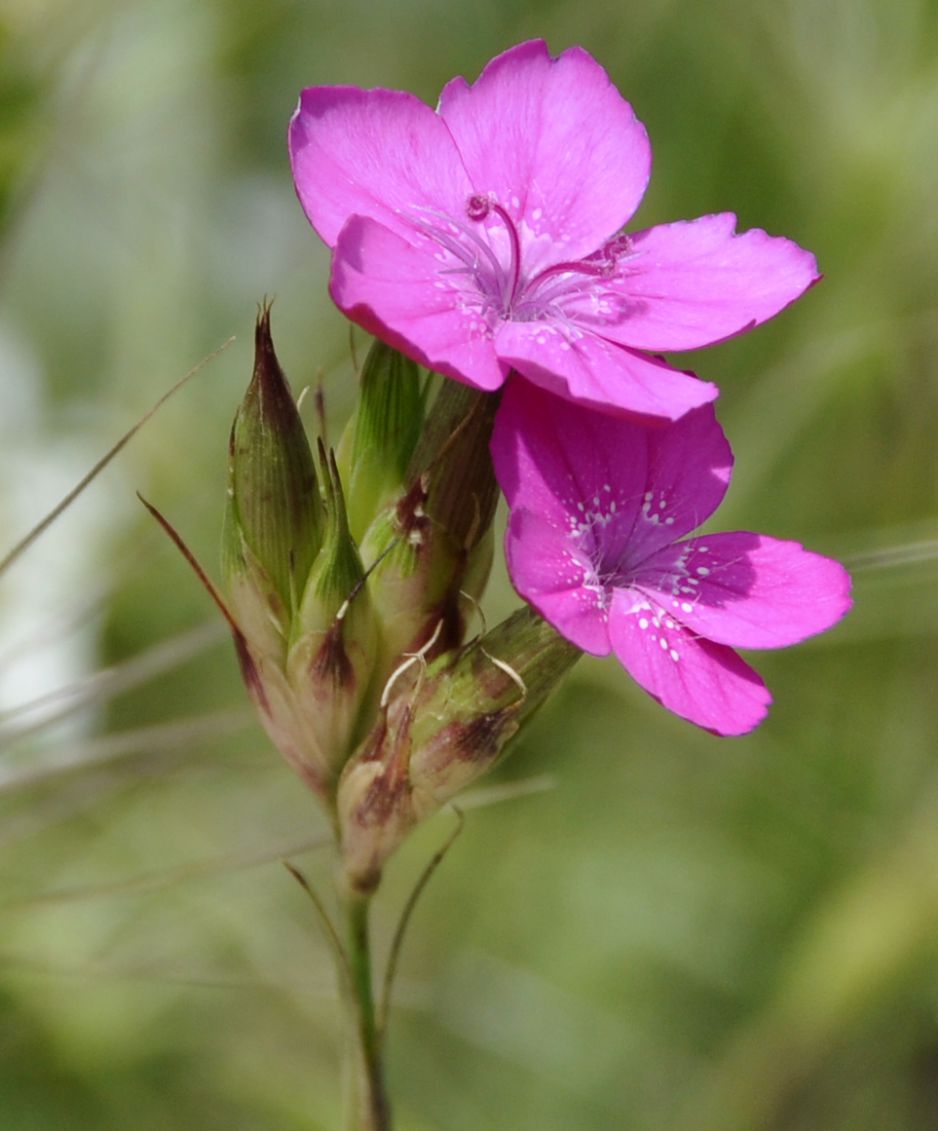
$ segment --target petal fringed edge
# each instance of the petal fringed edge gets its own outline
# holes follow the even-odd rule
[[[619,299],[619,321],[606,321],[601,332],[612,340],[641,350],[664,351],[696,349],[730,338],[769,319],[793,302],[820,278],[814,256],[790,240],[756,229],[735,233],[735,215],[726,213],[654,227],[631,235],[631,252],[621,258],[618,274],[608,283],[608,290]]]
[[[718,642],[736,647],[762,649],[788,646],[824,631],[840,620],[851,607],[849,574],[838,562],[805,549],[798,542],[783,541],[745,531],[703,535],[666,548],[645,563],[636,584],[656,598],[692,631]]]
[[[682,626],[659,615],[632,590],[625,589],[615,592],[609,616],[609,630],[612,647],[621,663],[641,687],[670,711],[717,735],[738,736],[751,731],[765,718],[772,696],[759,676],[730,648],[695,636]]]

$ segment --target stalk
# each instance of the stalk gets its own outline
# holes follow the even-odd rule
[[[347,968],[339,971],[346,1025],[346,1131],[391,1131],[391,1112],[385,1087],[380,1034],[378,1028],[373,990],[369,919],[370,895],[355,891],[346,886],[341,895],[346,941]]]

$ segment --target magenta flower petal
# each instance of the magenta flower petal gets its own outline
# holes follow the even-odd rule
[[[436,262],[426,246],[414,247],[398,235],[371,219],[354,216],[341,232],[336,245],[330,288],[334,301],[352,320],[421,364],[464,383],[489,391],[499,387],[507,374],[507,366],[497,358],[493,345],[482,327],[472,325],[472,315],[459,305],[458,297],[451,289],[438,287],[435,281]]]
[[[601,654],[608,643],[635,680],[668,708],[717,734],[742,734],[758,724],[771,700],[760,679],[728,646],[774,648],[793,643],[833,625],[850,608],[849,579],[842,567],[795,544],[744,532],[681,538],[709,516],[726,492],[732,461],[729,446],[710,406],[695,409],[671,425],[653,428],[563,402],[523,381],[513,379],[502,400],[492,437],[493,464],[511,511],[506,541],[509,571],[516,589],[563,635],[583,649]]]
[[[735,234],[735,216],[725,213],[655,227],[629,236],[630,251],[620,259],[616,276],[606,286],[619,300],[620,320],[608,319],[601,332],[612,340],[637,349],[681,351],[713,344],[764,322],[793,302],[819,278],[815,257],[788,239],[770,236],[758,228]]]
[[[701,525],[716,509],[723,500],[729,484],[733,463],[732,451],[711,406],[705,406],[688,414],[674,425],[652,431],[649,442],[649,454],[640,520],[633,531],[631,560],[636,563]]]
[[[508,208],[519,228],[535,237],[548,236],[550,253],[539,259],[538,266],[589,255],[630,219],[644,195],[651,167],[651,151],[646,132],[600,65],[581,48],[574,47],[553,58],[542,40],[519,44],[490,62],[473,85],[462,78],[453,79],[442,91],[438,112],[450,128],[476,190],[492,193]]]
[[[607,512],[616,516],[626,538],[630,532],[642,503],[650,431],[631,424],[632,444],[617,444],[623,423],[612,416],[576,408],[516,378],[510,382],[497,412],[491,446],[496,475],[510,508],[535,512],[562,531],[586,514],[586,502],[596,496],[604,501]]]
[[[571,552],[563,540],[556,537],[556,528],[546,519],[531,510],[517,510],[512,513],[506,537],[506,555],[516,586],[524,588],[528,600],[541,615],[552,624],[563,623],[565,637],[584,651],[597,655],[607,655],[611,648],[604,613],[605,595],[601,587],[590,584],[591,564],[584,556]]]
[[[832,627],[850,607],[850,577],[838,562],[806,550],[800,544],[744,532],[733,532],[699,537],[667,547],[643,563],[637,584],[692,631],[711,640],[742,648],[773,648],[787,646]]]
[[[363,90],[352,87],[313,87],[303,91],[289,128],[289,147],[296,191],[308,218],[324,242],[333,247],[341,229],[352,215],[369,216],[412,240],[416,232],[411,221],[423,207],[461,214],[473,190],[448,128],[433,110],[410,93],[379,89]]]
[[[637,683],[670,711],[717,735],[732,736],[744,734],[756,727],[766,715],[772,697],[758,674],[728,647],[699,638],[679,623],[660,619],[636,602],[628,591],[617,591],[613,597],[609,620],[609,634],[616,656]]]
[[[719,393],[716,386],[674,369],[659,360],[621,347],[594,335],[559,323],[509,321],[502,323],[495,336],[495,348],[501,358],[530,381],[558,396],[603,411],[657,419],[677,419],[690,410],[715,399]]]
[[[613,555],[628,544],[630,558],[639,563],[700,525],[718,506],[726,491],[733,460],[730,449],[709,405],[689,413],[671,427],[647,428],[629,420],[571,405],[522,381],[511,380],[497,414],[492,443],[496,475],[510,507],[534,510],[558,524],[587,524]]]

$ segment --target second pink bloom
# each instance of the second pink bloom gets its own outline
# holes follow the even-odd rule
[[[669,710],[719,735],[735,735],[751,730],[765,716],[771,696],[760,678],[733,650],[785,647],[831,627],[850,608],[850,578],[840,564],[796,544],[745,531],[687,537],[715,511],[728,487],[732,464],[731,450],[710,406],[700,407],[670,426],[650,428],[567,404],[522,382],[512,381],[501,404],[491,445],[497,477],[511,509],[505,552],[517,592],[564,636],[585,651],[601,656],[613,652],[635,680]]]

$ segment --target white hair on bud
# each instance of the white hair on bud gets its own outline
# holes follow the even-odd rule
[[[487,659],[507,675],[519,688],[524,699],[527,695],[527,690],[526,685],[519,673],[506,662],[499,659],[490,654],[480,644],[480,649]]]
[[[405,659],[390,675],[382,692],[379,704],[382,709],[386,708],[388,704],[392,687],[400,676],[415,663],[419,663],[426,667],[426,655],[434,645],[438,639],[443,627],[443,620],[439,619],[432,635],[420,649],[412,653],[404,653]]]

